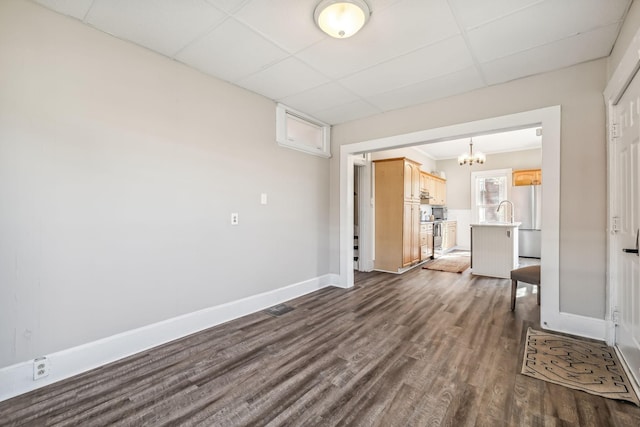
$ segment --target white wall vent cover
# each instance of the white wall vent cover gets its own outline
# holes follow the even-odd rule
[[[330,125],[324,123],[305,114],[290,108],[282,104],[277,104],[276,111],[276,139],[279,145],[323,157],[327,158],[331,157],[330,148]]]

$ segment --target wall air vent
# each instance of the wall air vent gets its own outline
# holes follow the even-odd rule
[[[330,126],[305,114],[290,108],[282,104],[277,104],[276,111],[276,139],[279,145],[323,157],[327,158],[331,157],[330,150]]]

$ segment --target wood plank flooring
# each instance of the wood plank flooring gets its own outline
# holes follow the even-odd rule
[[[525,333],[528,326],[539,327],[539,313],[532,287],[526,286],[527,295],[518,299],[515,313],[509,310],[510,281],[472,276],[468,270],[460,275],[417,268],[400,276],[383,273],[357,273],[354,289],[327,288],[289,302],[295,309],[279,317],[256,313],[1,403],[0,425],[113,426],[175,425],[232,426],[418,426],[440,425],[461,426],[640,426],[640,408],[628,403],[604,399],[519,375]]]

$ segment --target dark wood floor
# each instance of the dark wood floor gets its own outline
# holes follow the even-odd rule
[[[67,425],[98,426],[183,425],[229,426],[261,425],[322,426],[354,425],[401,426],[449,425],[454,426],[552,425],[583,426],[640,426],[640,409],[628,403],[604,399],[519,375],[523,346],[523,338],[528,326],[539,327],[539,313],[531,287],[518,301],[515,313],[509,310],[509,281],[471,276],[468,270],[460,275],[417,268],[400,276],[382,273],[356,274],[357,285],[351,290],[328,288],[290,302],[296,309],[279,317],[256,313],[42,389],[0,403],[0,425]]]

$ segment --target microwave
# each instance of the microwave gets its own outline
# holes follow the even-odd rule
[[[435,220],[447,220],[448,215],[448,211],[447,207],[434,207],[436,206],[432,207],[432,213],[434,217]]]

